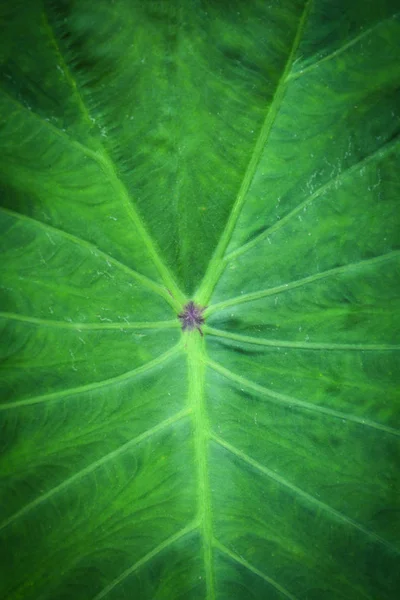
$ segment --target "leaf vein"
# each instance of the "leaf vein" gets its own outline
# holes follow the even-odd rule
[[[341,47],[306,67],[297,72],[289,74],[288,80],[292,80],[297,79],[302,76],[318,67],[322,64],[331,60],[342,54],[361,40],[371,34],[377,29],[391,21],[399,17],[400,13],[396,13],[391,16],[376,23],[347,42]]]
[[[286,225],[290,221],[307,207],[320,198],[324,193],[340,183],[351,177],[355,172],[367,167],[371,163],[384,157],[398,149],[400,137],[396,137],[395,139],[384,145],[374,152],[364,158],[322,185],[312,194],[282,218],[273,224],[250,241],[241,246],[227,255],[223,260],[227,263],[233,259],[247,252],[270,235]]]
[[[391,260],[400,256],[400,250],[395,250],[386,254],[367,259],[361,260],[354,263],[350,263],[336,267],[284,284],[271,288],[238,296],[212,305],[208,307],[204,314],[208,316],[216,311],[232,306],[260,299],[268,296],[275,295],[324,279],[331,276],[339,274],[368,265],[377,264]]]
[[[163,551],[185,536],[191,533],[199,526],[197,522],[193,522],[175,534],[171,536],[149,552],[133,565],[127,569],[122,573],[93,598],[93,600],[100,600],[106,596],[110,592],[129,576],[141,568],[152,560]]]
[[[324,350],[341,351],[345,350],[354,351],[395,351],[400,350],[400,345],[380,344],[351,344],[331,343],[315,342],[265,339],[227,332],[207,326],[204,326],[204,333],[220,338],[230,339],[242,342],[271,347],[282,348],[280,347],[311,350]]]
[[[223,544],[217,540],[215,540],[214,545],[223,553],[228,556],[234,561],[240,564],[250,571],[258,576],[264,580],[290,600],[296,600],[298,599],[287,590],[270,577],[255,567],[245,559],[229,549]]]
[[[286,91],[286,79],[294,60],[308,16],[311,6],[313,0],[307,0],[302,14],[300,18],[293,44],[284,70],[275,91],[271,104],[266,112],[266,116],[246,170],[229,218],[203,280],[197,295],[198,301],[202,304],[207,304],[214,288],[225,267],[223,257],[232,235],[238,219],[249,188],[254,176],[255,172],[263,151],[266,145],[268,138]]]
[[[64,481],[33,500],[11,516],[0,525],[0,530],[4,529],[35,508],[47,500],[78,481],[101,466],[120,455],[129,448],[138,444],[150,438],[167,429],[190,414],[190,409],[186,408],[141,434],[118,447],[85,467],[85,468],[64,480]]]
[[[90,322],[78,322],[60,321],[48,319],[32,317],[25,315],[7,312],[0,312],[0,318],[9,319],[40,326],[64,329],[73,329],[78,331],[83,330],[115,330],[138,329],[162,329],[175,328],[179,327],[179,322],[175,320],[147,322],[124,322],[126,321],[102,323]]]
[[[228,370],[212,360],[207,361],[208,366],[228,379],[242,386],[252,390],[261,395],[269,398],[279,404],[289,405],[291,408],[304,409],[312,412],[324,414],[333,418],[350,421],[360,425],[376,429],[395,436],[400,437],[400,430],[378,423],[374,421],[318,405],[312,404],[308,402],[300,400],[291,396],[277,392],[253,382]]]
[[[177,306],[166,289],[146,276],[139,273],[100,249],[90,242],[53,226],[26,215],[22,213],[18,213],[0,206],[0,210],[16,219],[23,221],[27,221],[44,230],[54,232],[55,234],[63,237],[69,241],[89,251],[91,254],[102,258],[109,263],[111,263],[120,270],[124,272],[150,290],[162,297],[175,309]]]
[[[155,359],[146,363],[135,369],[126,372],[120,375],[104,380],[83,385],[77,387],[36,396],[22,400],[18,400],[8,403],[0,404],[0,411],[15,409],[22,407],[55,400],[60,400],[66,397],[78,394],[100,389],[120,383],[123,381],[131,380],[151,370],[178,355],[182,347],[181,340],[177,345]]]
[[[359,523],[327,504],[319,500],[313,496],[266,467],[247,455],[247,454],[233,446],[215,434],[212,434],[212,439],[221,446],[244,462],[273,480],[280,485],[290,490],[293,494],[298,496],[321,509],[327,513],[332,517],[347,524],[356,529],[366,536],[383,545],[396,554],[400,551],[386,540],[373,532],[369,530]]]
[[[132,202],[127,189],[118,174],[116,166],[104,144],[98,141],[100,151],[94,151],[62,132],[51,124],[43,119],[38,115],[35,116],[46,126],[50,127],[60,135],[64,135],[75,146],[80,148],[84,153],[92,158],[100,167],[117,193],[142,240],[147,252],[165,284],[174,294],[176,298],[183,302],[184,297],[171,274],[169,270],[160,258],[159,253],[154,242],[150,236],[140,216]],[[77,98],[81,111],[84,116],[87,123],[91,126],[94,122],[90,115],[70,68],[64,59],[57,39],[44,12],[44,21],[49,34],[50,39],[54,46],[58,55],[61,67]]]
[[[188,349],[189,403],[193,418],[194,440],[195,456],[197,471],[198,509],[198,517],[201,524],[201,531],[203,546],[203,556],[208,600],[212,600],[216,597],[214,577],[212,544],[212,514],[208,456],[209,427],[204,396],[205,375],[204,362],[204,339],[197,336],[191,336],[187,343],[191,345]]]

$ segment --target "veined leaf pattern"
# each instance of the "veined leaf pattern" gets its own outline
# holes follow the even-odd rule
[[[1,218],[1,430],[0,597],[9,599],[206,600],[394,600],[399,595],[400,513],[399,250],[400,13],[398,1],[334,2],[327,0],[174,1],[6,0],[0,3]]]

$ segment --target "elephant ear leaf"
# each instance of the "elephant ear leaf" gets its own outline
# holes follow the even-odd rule
[[[400,14],[398,1],[262,0],[204,1],[18,0],[0,3],[0,246],[1,399],[0,404],[0,597],[9,600],[118,600],[132,598],[146,600],[398,600],[400,588],[400,252],[399,169],[400,147]]]

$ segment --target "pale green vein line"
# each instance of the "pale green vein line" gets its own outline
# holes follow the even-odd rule
[[[294,80],[315,69],[324,63],[333,59],[347,51],[350,48],[355,45],[363,39],[367,37],[377,29],[395,19],[400,15],[400,13],[396,13],[390,17],[379,22],[370,27],[356,36],[341,47],[314,63],[297,72],[288,75],[288,80]]]
[[[142,239],[145,246],[165,285],[175,299],[180,303],[179,306],[185,301],[185,297],[178,287],[168,269],[160,258],[159,254],[140,217],[133,205],[131,201],[128,193],[124,185],[119,178],[114,165],[103,151],[103,155],[97,154],[99,163],[103,171],[108,177],[116,192],[122,199],[127,211]]]
[[[372,428],[395,436],[400,437],[400,430],[386,426],[371,420],[317,405],[303,401],[282,393],[276,392],[268,388],[264,387],[230,371],[212,360],[207,360],[208,366],[239,386],[249,389],[269,399],[278,404],[288,405],[291,409],[304,409],[309,411],[326,415],[333,418],[355,423],[359,425]]]
[[[203,556],[205,572],[207,595],[207,600],[215,600],[216,596],[215,590],[212,543],[213,539],[211,497],[208,461],[209,425],[206,410],[204,395],[205,372],[204,349],[204,339],[197,335],[189,335],[187,339],[188,367],[189,388],[188,393],[189,406],[193,416],[194,442],[197,471],[198,505],[197,509],[203,546]]]
[[[241,342],[271,347],[282,348],[280,347],[297,349],[316,350],[341,351],[345,350],[354,351],[387,351],[400,350],[400,345],[380,344],[351,344],[329,343],[310,342],[304,341],[276,340],[271,340],[227,332],[213,328],[208,326],[204,326],[203,331],[208,334],[220,338],[229,339]]]
[[[275,472],[261,464],[247,455],[243,452],[216,435],[212,434],[212,439],[222,447],[232,454],[258,471],[262,473],[283,487],[287,488],[296,496],[298,496],[327,513],[332,517],[358,530],[366,536],[383,545],[398,555],[399,550],[386,540],[344,514],[327,504],[319,500],[279,475]]]
[[[132,574],[154,559],[155,557],[181,539],[195,530],[198,526],[198,522],[193,522],[160,544],[133,565],[127,569],[119,576],[103,589],[100,593],[95,596],[92,600],[100,600],[105,597],[110,592]]]
[[[156,249],[155,244],[148,233],[140,216],[132,202],[126,187],[123,183],[118,175],[115,163],[111,158],[103,144],[100,152],[96,152],[86,149],[103,171],[108,178],[111,184],[122,201],[146,248],[148,253],[160,275],[165,285],[171,292],[181,305],[185,299],[184,296],[177,285],[169,270],[160,258],[159,253]],[[52,42],[56,49],[59,59],[61,67],[77,98],[81,109],[88,123],[93,123],[71,71],[63,57],[58,42],[44,12],[44,19]]]
[[[400,256],[400,251],[396,250],[380,256],[371,259],[367,259],[354,263],[350,263],[337,267],[294,281],[271,288],[235,297],[228,300],[217,303],[208,307],[204,314],[206,317],[215,312],[223,309],[243,303],[250,302],[270,296],[279,294],[329,277],[367,266],[377,264],[391,260]]]
[[[124,321],[118,322],[86,323],[52,320],[27,316],[14,313],[0,312],[0,318],[8,319],[31,324],[39,326],[43,326],[51,328],[70,329],[79,331],[84,330],[116,330],[139,329],[170,329],[179,327],[180,323],[176,320],[147,322],[128,322]]]
[[[179,354],[182,348],[182,340],[176,346],[158,357],[142,366],[115,377],[100,381],[50,393],[8,403],[0,404],[0,411],[15,409],[22,407],[55,400],[60,400],[66,397],[102,389],[109,386],[113,386],[125,381],[131,380],[151,370],[168,361]]]
[[[60,65],[59,65],[62,70],[66,80],[72,89],[74,95],[82,115],[90,129],[93,127],[93,121],[90,117],[82,98],[78,90],[75,79],[74,80],[61,52],[58,42],[54,34],[53,28],[50,24],[46,11],[45,6],[43,6],[42,19],[43,17],[43,26],[47,31],[49,39],[58,58]]]
[[[337,187],[356,173],[365,168],[371,163],[381,159],[393,152],[399,147],[399,138],[397,137],[374,152],[328,181],[281,219],[269,227],[249,242],[244,244],[227,255],[224,259],[227,262],[245,253],[252,248],[284,226],[298,214],[332,188]]]
[[[192,220],[190,216],[192,205],[188,202],[191,192],[185,188],[184,181],[180,174],[185,168],[185,152],[182,148],[181,141],[185,139],[187,135],[181,119],[176,119],[171,135],[171,142],[175,151],[174,180],[173,189],[171,189],[171,201],[175,207],[177,234],[177,239],[176,243],[178,252],[177,263],[181,265],[181,278],[190,277],[192,259],[190,250],[192,242],[188,234],[191,230]],[[189,76],[185,66],[188,50],[181,42],[173,49],[176,67],[171,84],[171,90],[169,94],[170,102],[180,111],[182,107],[182,99],[178,90],[187,88]],[[178,32],[185,21],[183,10],[184,3],[177,2],[175,6],[175,22],[180,24]]]
[[[186,408],[143,433],[93,462],[80,471],[69,477],[61,483],[43,494],[39,496],[4,521],[0,526],[0,530],[4,529],[17,520],[63,490],[64,490],[105,464],[123,453],[131,447],[136,446],[170,427],[190,414],[190,409]]]
[[[214,542],[215,547],[219,549],[223,553],[228,556],[234,561],[239,564],[243,566],[248,570],[258,576],[269,584],[290,600],[297,600],[297,598],[293,595],[281,585],[248,562],[247,560],[233,552],[220,542],[216,539]]]
[[[300,19],[295,38],[283,73],[278,84],[272,101],[267,111],[265,119],[246,170],[244,177],[227,223],[214,254],[211,260],[198,292],[195,299],[201,304],[207,304],[214,288],[224,269],[225,265],[223,258],[231,238],[260,159],[266,144],[286,91],[287,84],[286,82],[287,76],[290,72],[297,51],[312,2],[312,0],[307,0],[303,13]]]
[[[25,112],[32,120],[37,121],[42,128],[47,130],[59,138],[64,142],[77,149],[85,156],[98,163],[98,155],[96,151],[88,146],[79,141],[74,139],[64,130],[59,129],[55,124],[50,121],[45,120],[41,115],[32,110],[28,110],[25,105],[21,103],[18,99],[12,96],[6,91],[2,90],[3,95],[7,97],[10,103],[14,104],[20,112]],[[37,131],[32,131],[29,136],[24,136],[24,142],[30,141],[34,137],[37,135]],[[89,127],[93,127],[93,123],[91,122]]]
[[[64,238],[72,243],[81,247],[88,251],[92,255],[96,257],[103,258],[108,265],[113,265],[130,276],[145,287],[149,289],[165,299],[174,309],[182,307],[172,300],[173,299],[165,288],[147,277],[137,272],[101,250],[93,244],[70,233],[66,232],[46,223],[37,220],[24,214],[15,212],[9,209],[0,207],[1,211],[16,219],[29,222],[50,234],[53,233],[57,236]]]

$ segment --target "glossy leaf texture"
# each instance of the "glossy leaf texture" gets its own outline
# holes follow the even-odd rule
[[[132,598],[151,600],[395,600],[400,595],[400,301],[400,175],[400,6],[398,1],[260,0],[207,1],[71,0],[0,1],[0,84],[1,312],[0,597],[9,600],[116,600]],[[192,318],[185,331],[180,330],[189,301]]]

